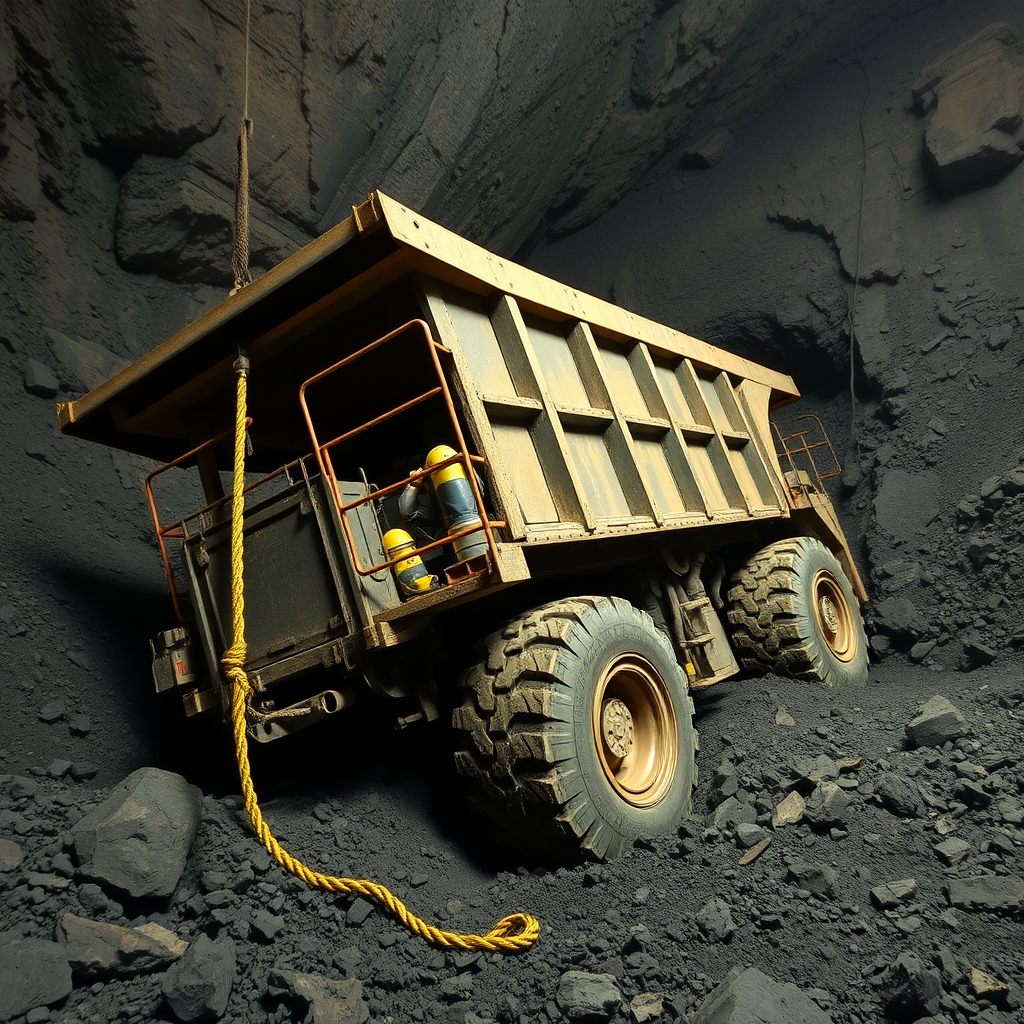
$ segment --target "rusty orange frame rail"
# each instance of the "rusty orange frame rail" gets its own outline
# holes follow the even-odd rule
[[[339,514],[342,527],[356,572],[361,576],[367,576],[415,556],[419,556],[482,529],[486,537],[492,568],[498,564],[493,529],[505,527],[504,521],[488,519],[472,462],[485,463],[484,458],[469,453],[438,354],[449,351],[434,339],[428,324],[421,319],[414,319],[321,371],[303,383],[299,390],[299,400],[321,474],[329,483]],[[421,329],[438,379],[438,385],[386,412],[324,443],[319,442],[306,399],[308,388],[407,331],[417,327]],[[463,464],[476,503],[481,525],[472,525],[395,558],[367,568],[360,562],[347,513],[358,506],[386,496],[405,486],[456,462]],[[421,469],[395,483],[373,491],[347,504],[343,503],[329,451],[344,442],[438,395],[443,397],[459,448],[456,454],[428,469]]]
[[[166,545],[166,539],[185,539],[185,532],[179,529],[187,518],[191,519],[210,511],[231,500],[227,496],[166,527],[161,526],[160,520],[153,488],[154,479],[172,468],[181,467],[197,456],[200,452],[221,442],[233,434],[233,426],[216,435],[175,459],[160,466],[145,477],[145,489],[163,562],[168,585],[176,616],[180,624],[184,624],[191,620],[182,611],[179,593],[174,580]],[[247,492],[283,470],[278,470],[246,488]],[[252,417],[247,417],[245,426],[247,431],[253,422]]]
[[[819,430],[822,440],[811,442],[807,440],[808,430],[798,430],[783,437],[774,419],[771,424],[781,448],[776,451],[776,456],[780,461],[785,457],[794,473],[799,472],[793,457],[806,455],[810,466],[814,473],[818,490],[824,490],[823,481],[841,474],[842,469],[826,430],[819,417],[813,414],[802,414],[797,420],[813,420]],[[827,447],[835,468],[829,472],[821,473],[815,462],[812,449]],[[790,447],[789,443],[795,439],[800,442],[799,446]]]

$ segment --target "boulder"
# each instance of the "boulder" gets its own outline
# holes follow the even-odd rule
[[[905,727],[906,737],[913,747],[937,747],[961,737],[967,733],[969,728],[965,716],[943,695],[935,695],[923,704],[918,713]]]
[[[924,621],[915,604],[907,598],[897,597],[887,597],[878,604],[874,611],[873,622],[879,633],[893,640],[912,643],[917,642],[919,636],[924,627]]]
[[[630,1012],[636,1024],[645,1024],[649,1021],[655,1020],[662,1015],[665,997],[663,993],[642,993],[632,998],[630,1002]]]
[[[763,840],[766,834],[763,828],[755,824],[742,823],[737,825],[735,830],[737,843],[742,849],[749,849],[755,846]]]
[[[212,940],[203,933],[192,943],[182,958],[169,968],[163,981],[162,992],[173,1017],[182,1024],[200,1024],[217,1020],[224,1014],[234,981],[236,966],[236,950],[233,942],[228,939]]]
[[[106,800],[82,818],[71,832],[81,875],[109,886],[134,898],[165,897],[173,892],[184,869],[188,852],[201,820],[201,793],[181,776],[155,768],[142,768],[134,772],[114,788]]]
[[[199,0],[182,0],[165,9],[138,2],[112,4],[91,0],[68,8],[77,42],[72,48],[92,125],[100,141],[122,150],[176,155],[214,132],[222,119],[224,107],[218,64],[225,59],[214,13]],[[167,60],[168,53],[188,53],[188,60]],[[232,67],[241,58],[231,56]]]
[[[692,1024],[769,1024],[832,1024],[832,1018],[796,986],[790,983],[779,983],[754,968],[733,968],[707,998],[693,1017],[689,1019]]]
[[[4,838],[0,838],[0,872],[4,873],[15,870],[22,862],[24,858],[24,854],[22,849],[17,843],[12,840]]]
[[[25,361],[24,374],[24,389],[31,394],[45,398],[53,398],[59,391],[59,382],[53,371],[45,364],[33,358],[29,358]]]
[[[128,929],[111,923],[90,920],[67,912],[59,918],[57,926],[57,940],[64,946],[72,971],[79,978],[131,977],[166,967],[181,957],[189,944],[158,924],[150,923]]]
[[[729,796],[715,808],[710,817],[710,824],[719,829],[723,829],[743,823],[752,824],[756,822],[757,812],[754,806],[749,803],[739,800],[734,796]]]
[[[701,932],[711,942],[724,942],[729,940],[735,932],[737,927],[732,917],[729,905],[719,897],[714,897],[705,904],[695,915],[695,920]]]
[[[972,990],[978,998],[996,1002],[1003,1001],[1009,994],[1010,990],[1007,984],[994,976],[977,968],[972,968],[970,972],[970,982]]]
[[[708,802],[711,807],[717,807],[728,798],[735,796],[739,788],[739,778],[736,766],[727,761],[723,761],[718,768],[713,777],[709,791]]]
[[[796,861],[788,867],[787,880],[799,888],[810,892],[815,895],[826,899],[835,900],[839,897],[838,874],[832,867],[817,862],[805,861]]]
[[[925,535],[935,509],[943,500],[944,490],[941,478],[935,472],[923,471],[913,472],[891,468],[881,476],[873,504],[876,523],[880,529],[894,539],[908,541]],[[901,634],[918,630],[924,622],[916,606],[906,598],[887,599],[875,609],[875,615],[895,633]]]
[[[794,782],[803,786],[805,792],[824,781],[837,779],[839,775],[839,769],[835,760],[821,753],[814,759],[802,757],[796,758],[791,765],[791,770]]]
[[[362,997],[362,983],[354,978],[339,980],[313,974],[304,974],[289,970],[277,969],[270,972],[268,979],[268,994],[272,997],[289,1001],[297,1009],[296,1019],[301,1019],[306,1024],[365,1024],[371,1015]]]
[[[991,664],[998,656],[998,650],[983,642],[978,635],[964,637],[962,644],[962,667],[968,671]]]
[[[119,357],[101,345],[78,338],[74,338],[48,327],[45,332],[50,347],[56,359],[57,369],[61,381],[69,391],[90,391],[115,375],[128,365],[127,360]]]
[[[884,808],[899,817],[921,817],[923,809],[922,799],[916,786],[901,776],[891,772],[885,772],[880,777],[874,789]]]
[[[870,894],[873,904],[880,909],[893,909],[912,898],[917,893],[917,884],[915,879],[907,878],[887,882],[872,888]]]
[[[1009,875],[998,876],[987,875],[969,878],[951,879],[946,889],[949,901],[953,906],[972,911],[1015,912],[1020,910],[1024,904],[1024,881],[1018,877]]]
[[[614,976],[610,974],[595,974],[579,971],[568,971],[561,976],[556,993],[557,1004],[568,1020],[582,1024],[606,1022],[621,1009],[623,1000]]]
[[[64,1000],[72,991],[72,972],[63,947],[54,942],[31,938],[16,939],[0,945],[0,1011],[0,1022],[6,1022],[41,1007],[51,1006]]]
[[[188,156],[179,159],[145,156],[140,158],[122,180],[118,204],[115,245],[119,261],[126,269],[157,274],[172,281],[217,284],[229,284],[234,207],[231,189]],[[250,204],[250,263],[254,266],[274,266],[309,238],[295,229],[285,229],[257,202]]]
[[[941,976],[935,968],[926,968],[920,959],[912,953],[903,952],[881,977],[880,986],[884,994],[886,1010],[895,1021],[915,1021],[924,1016],[933,1016],[939,1012],[939,1000],[942,994]]]
[[[811,825],[821,828],[837,827],[845,822],[846,813],[850,803],[850,797],[834,782],[823,780],[805,800],[804,816]]]
[[[772,816],[772,824],[775,829],[784,825],[798,823],[803,817],[806,806],[806,802],[799,792],[794,790],[785,797],[776,807]]]
[[[922,110],[931,113],[924,140],[925,150],[935,183],[943,192],[954,193],[973,187],[994,175],[1012,168],[1024,158],[1024,60],[1015,32],[1006,24],[993,24],[928,68],[913,90]]]

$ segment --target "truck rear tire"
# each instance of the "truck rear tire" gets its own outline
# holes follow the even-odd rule
[[[833,554],[818,539],[799,537],[771,543],[751,558],[731,579],[727,595],[733,647],[743,669],[756,674],[773,673],[834,688],[838,686],[865,684],[868,673],[867,645],[861,614],[851,585]]]
[[[637,839],[672,831],[690,809],[697,776],[695,757],[697,741],[692,722],[693,707],[684,678],[668,641],[647,614],[618,597],[580,597],[544,605],[513,620],[478,646],[478,660],[460,679],[461,704],[453,711],[453,722],[459,741],[455,764],[467,781],[471,807],[490,822],[497,839],[522,851],[562,859],[614,860]]]

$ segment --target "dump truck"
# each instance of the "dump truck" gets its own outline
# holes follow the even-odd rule
[[[637,839],[671,831],[690,807],[697,774],[692,692],[741,672],[789,676],[830,687],[864,681],[868,658],[859,605],[868,598],[823,480],[838,468],[813,416],[782,432],[770,415],[800,396],[791,377],[535,273],[457,235],[377,191],[348,218],[85,396],[57,407],[62,432],[157,460],[145,483],[176,622],[151,641],[155,690],[180,697],[188,716],[228,716],[232,696],[220,660],[232,640],[230,510],[224,482],[231,464],[236,363],[243,353],[249,364],[244,544],[246,671],[252,686],[246,732],[258,742],[282,741],[368,701],[390,702],[398,726],[449,719],[456,763],[470,802],[499,840],[548,857],[612,859]]]

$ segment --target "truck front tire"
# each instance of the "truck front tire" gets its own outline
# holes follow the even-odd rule
[[[868,673],[867,645],[860,611],[853,589],[833,554],[818,539],[799,537],[771,543],[751,558],[731,579],[727,595],[733,647],[742,668],[755,674],[771,673],[832,687],[865,684]]]
[[[620,598],[583,597],[547,604],[515,619],[480,644],[478,662],[465,672],[460,682],[461,702],[452,715],[459,742],[455,764],[467,781],[471,806],[491,823],[499,841],[529,853],[565,859],[613,860],[638,839],[672,831],[691,806],[696,776],[696,736],[686,682],[669,643],[646,614]]]

